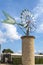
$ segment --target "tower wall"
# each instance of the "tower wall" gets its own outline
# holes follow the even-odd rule
[[[35,65],[34,54],[34,38],[36,37],[32,36],[25,36],[21,37],[22,39],[22,64],[25,65]]]

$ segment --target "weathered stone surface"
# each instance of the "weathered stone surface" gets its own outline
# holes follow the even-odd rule
[[[34,38],[35,37],[31,36],[26,37],[28,36],[23,36],[22,39],[22,64],[25,65],[35,65],[34,56]]]

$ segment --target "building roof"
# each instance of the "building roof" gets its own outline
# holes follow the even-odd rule
[[[9,54],[13,56],[13,55],[22,56],[22,53],[2,53],[2,55],[5,54]],[[36,54],[33,56],[43,56],[43,55]]]

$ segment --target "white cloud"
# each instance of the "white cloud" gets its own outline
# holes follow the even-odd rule
[[[39,48],[38,53],[43,53],[43,50],[40,50]]]
[[[8,24],[2,24],[1,28],[3,28],[1,29],[0,30],[0,44],[4,43],[8,41],[7,38],[12,42],[13,42],[14,38],[16,40],[20,39],[21,36],[17,31],[16,27],[12,25]],[[5,30],[4,33],[2,29],[6,29]]]
[[[42,53],[43,53],[43,50],[39,49],[34,51],[35,54]]]
[[[4,26],[6,30],[5,35],[6,36],[12,40],[16,39],[16,40],[20,39],[20,36],[18,32],[17,31],[16,27],[12,25],[8,24],[3,24],[3,26]]]
[[[3,33],[0,29],[0,38],[3,37]]]
[[[36,49],[35,51],[34,49],[34,53],[37,53]]]
[[[4,39],[4,34],[0,29],[0,44],[7,42],[6,41],[5,37]]]
[[[22,50],[18,50],[18,53],[21,54],[22,54]]]
[[[2,38],[0,38],[0,44],[7,42],[6,41],[6,39]]]
[[[43,33],[43,23],[41,23],[38,27],[36,31],[38,33]]]
[[[36,21],[37,27],[36,32],[41,33],[43,32],[43,17],[42,19],[43,15],[43,0],[37,0],[39,1],[35,8],[32,10],[34,14],[34,18]]]
[[[43,15],[43,0],[39,0],[39,1],[36,7],[33,9],[34,17],[36,20],[42,13]]]
[[[15,20],[20,20],[20,18],[19,17],[15,17],[14,16]]]

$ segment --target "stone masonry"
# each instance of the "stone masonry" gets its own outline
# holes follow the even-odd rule
[[[22,64],[25,65],[35,65],[34,52],[34,41],[35,37],[33,36],[25,36],[21,37],[22,39]]]

